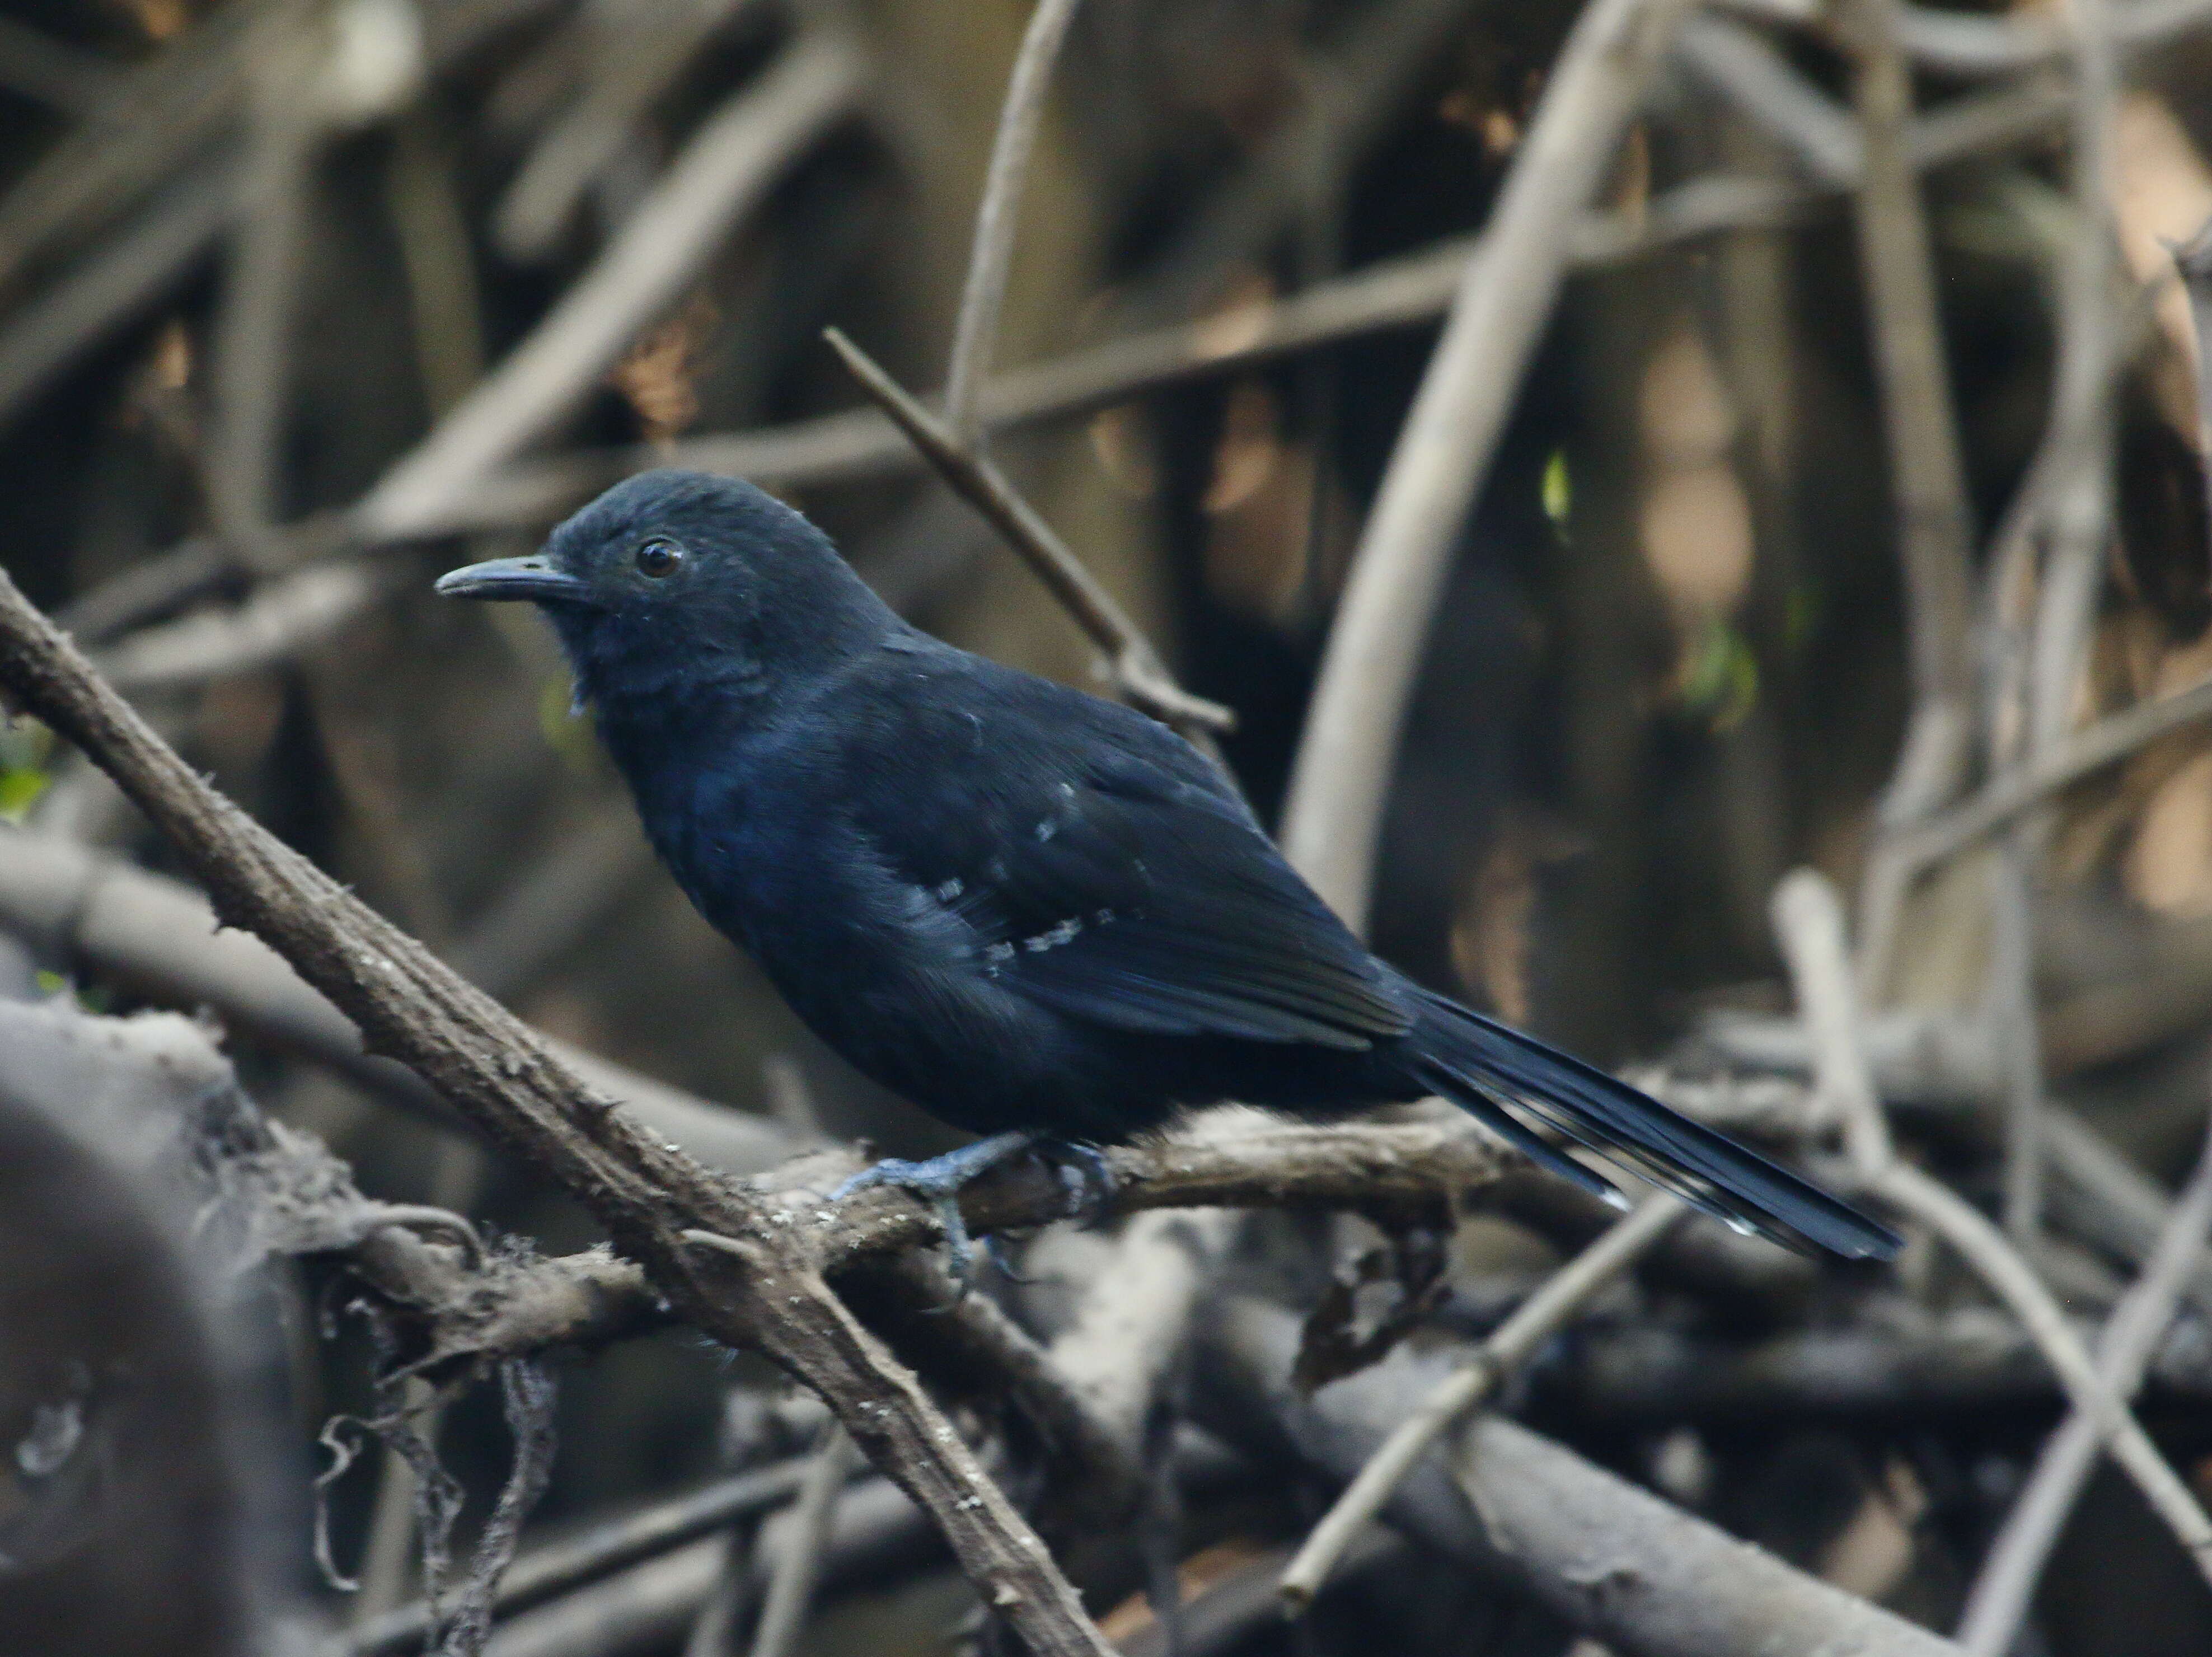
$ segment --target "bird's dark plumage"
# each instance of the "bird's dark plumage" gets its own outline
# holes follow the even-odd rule
[[[1181,1107],[1234,1099],[1313,1116],[1441,1093],[1570,1179],[1603,1185],[1534,1130],[1546,1126],[1638,1169],[1737,1222],[1856,1257],[1887,1255],[1897,1240],[1846,1205],[1601,1071],[1413,984],[1370,955],[1281,858],[1233,789],[1182,739],[1132,710],[962,652],[914,629],[881,604],[810,522],[747,484],[664,471],[619,484],[558,528],[542,556],[458,570],[440,588],[459,596],[532,598],[550,615],[655,847],[705,917],[753,954],[805,1021],[860,1069],[947,1121],[979,1133],[1031,1130],[1074,1141],[1113,1142],[1160,1124]]]

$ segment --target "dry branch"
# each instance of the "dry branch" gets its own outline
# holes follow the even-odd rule
[[[1376,835],[1406,707],[1462,523],[1478,493],[1526,365],[1552,313],[1571,255],[1574,228],[1685,11],[1683,0],[1598,0],[1583,10],[1549,76],[1540,105],[1494,209],[1484,241],[1470,261],[1369,519],[1331,633],[1300,747],[1281,838],[1288,858],[1356,931],[1364,929]]]
[[[978,448],[984,433],[977,417],[977,393],[988,373],[1010,269],[1020,198],[1055,64],[1079,0],[1039,0],[1030,16],[1013,65],[991,154],[946,378],[943,405],[944,426],[958,446]]]
[[[1914,704],[1905,740],[1881,812],[1885,825],[1911,822],[1948,802],[1960,785],[1972,749],[1973,684],[1969,653],[1971,523],[1952,393],[1943,351],[1928,227],[1907,146],[1912,110],[1910,71],[1897,34],[1896,0],[1856,0],[1848,17],[1858,59],[1854,82],[1864,163],[1856,204],[1871,338],[1882,392],[1883,421],[1907,599],[1907,631]]]
[[[1773,1653],[1859,1654],[1859,1657],[1959,1657],[1952,1643],[1803,1573],[1592,1465],[1561,1446],[1492,1415],[1474,1421],[1446,1458],[1420,1465],[1386,1514],[1390,1523],[1452,1556],[1517,1583],[1582,1630],[1629,1657],[1764,1657]],[[1198,1411],[1202,1422],[1259,1461],[1289,1453],[1330,1480],[1348,1481],[1449,1371],[1449,1353],[1415,1355],[1401,1348],[1382,1364],[1302,1398],[1288,1380],[1299,1339],[1295,1317],[1252,1299],[1231,1300],[1200,1333]]]
[[[2096,1463],[2103,1438],[2095,1418],[2077,1410],[2047,1442],[2033,1473],[2012,1508],[1982,1564],[1960,1623],[1959,1642],[1975,1657],[2003,1657],[2012,1645],[2050,1553]],[[2212,1135],[2140,1278],[2113,1312],[2097,1344],[2098,1376],[2116,1398],[2130,1400],[2141,1386],[2153,1355],[2167,1330],[2191,1275],[2203,1268],[2208,1230],[2212,1230]]]
[[[2212,1521],[2121,1401],[2106,1384],[2051,1293],[2004,1236],[1973,1207],[1929,1175],[1895,1157],[1885,1118],[1859,1054],[1858,1006],[1850,992],[1856,981],[1844,948],[1840,904],[1823,876],[1800,869],[1778,890],[1773,917],[1805,1019],[1814,1037],[1816,1073],[1821,1091],[1843,1123],[1845,1139],[1864,1189],[1922,1223],[1951,1246],[2016,1317],[2036,1343],[2077,1409],[2095,1422],[2113,1455],[2207,1577],[2212,1581]]]
[[[1650,1197],[1553,1275],[1485,1340],[1465,1365],[1438,1387],[1390,1435],[1310,1534],[1279,1585],[1287,1609],[1294,1615],[1307,1610],[1348,1547],[1381,1512],[1398,1487],[1437,1439],[1458,1424],[1587,1304],[1667,1234],[1688,1210],[1680,1199],[1663,1191]]]
[[[955,491],[973,506],[1030,567],[1106,658],[1115,681],[1134,706],[1189,734],[1233,728],[1234,717],[1228,710],[1182,691],[1127,612],[990,460],[963,442],[840,332],[833,328],[825,336],[863,388],[891,416],[915,448]]]

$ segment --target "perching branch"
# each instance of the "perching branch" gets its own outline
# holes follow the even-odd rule
[[[220,916],[257,930],[359,1024],[369,1045],[410,1065],[457,1107],[588,1207],[679,1313],[714,1337],[765,1354],[820,1393],[859,1444],[933,1517],[971,1581],[1042,1657],[1103,1656],[1105,1648],[1038,1540],[921,1390],[824,1287],[804,1228],[767,1211],[754,1194],[718,1178],[678,1150],[647,1136],[550,1055],[534,1034],[222,798],[166,746],[9,582],[0,582],[0,681],[26,707],[106,768],[208,886]],[[720,1240],[712,1249],[690,1240],[702,1233]]]

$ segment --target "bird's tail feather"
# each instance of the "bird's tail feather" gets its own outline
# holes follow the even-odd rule
[[[1419,991],[1423,1009],[1413,1039],[1420,1052],[1420,1080],[1491,1126],[1544,1167],[1591,1191],[1619,1199],[1603,1179],[1542,1139],[1522,1114],[1607,1157],[1627,1162],[1647,1178],[1730,1224],[1797,1247],[1808,1240],[1847,1258],[1889,1258],[1902,1244],[1897,1235],[1838,1199],[1701,1124],[1691,1121],[1601,1070],[1439,996]]]

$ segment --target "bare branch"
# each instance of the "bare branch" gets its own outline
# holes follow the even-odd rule
[[[395,464],[353,514],[357,531],[370,540],[405,537],[447,511],[477,480],[549,429],[621,355],[638,330],[665,308],[796,157],[848,108],[863,74],[857,50],[836,36],[805,34],[757,82],[732,96],[698,131],[597,263],[569,289],[543,322],[414,451]]]
[[[1371,1523],[1431,1447],[1492,1394],[1539,1348],[1672,1229],[1688,1210],[1680,1198],[1663,1192],[1654,1195],[1553,1276],[1478,1347],[1468,1363],[1428,1396],[1370,1459],[1304,1543],[1279,1585],[1286,1609],[1294,1616],[1308,1609],[1352,1541]]]
[[[957,320],[943,401],[943,423],[957,444],[972,449],[980,448],[984,429],[978,417],[977,394],[988,372],[1008,278],[1021,195],[1055,63],[1079,0],[1039,0],[1030,17],[1008,82],[978,213],[970,261]]]
[[[1909,880],[2008,825],[2023,813],[2101,771],[2130,758],[2153,742],[2212,717],[2212,678],[2180,691],[2142,703],[2070,734],[2021,766],[1997,776],[1966,801],[1901,832],[1889,850],[1903,878]]]
[[[1863,172],[1864,147],[1850,114],[1799,71],[1765,37],[1723,18],[1706,14],[1691,17],[1682,27],[1675,50],[1679,62],[1699,81],[1723,95],[1760,127],[1781,141],[1813,178],[1837,191],[1858,185]]]
[[[1299,751],[1281,838],[1288,857],[1354,929],[1364,929],[1376,835],[1405,710],[1455,545],[1568,267],[1575,226],[1686,7],[1680,0],[1597,0],[1582,12],[1547,81],[1541,103],[1495,207],[1480,251],[1471,260],[1370,515],[1331,635]]]
[[[865,390],[890,415],[918,450],[963,499],[968,501],[1026,562],[1108,660],[1117,683],[1134,706],[1185,733],[1232,729],[1235,718],[1229,710],[1183,691],[1116,600],[987,458],[975,453],[838,330],[831,328],[824,335]]]
[[[1907,147],[1912,101],[1910,72],[1897,35],[1896,0],[1856,0],[1849,17],[1858,60],[1854,85],[1865,161],[1856,204],[1870,334],[1882,389],[1885,432],[1905,576],[1914,708],[1904,746],[1881,812],[1885,825],[1911,822],[1947,802],[1960,784],[1971,750],[1973,684],[1969,655],[1971,527],[1953,399],[1943,351],[1927,224]]]
[[[1908,1163],[1893,1162],[1869,1189],[1937,1232],[1964,1257],[2026,1326],[2063,1383],[2075,1409],[2094,1423],[2097,1433],[2209,1581],[2212,1580],[2212,1522],[2186,1484],[2172,1469],[2122,1402],[2105,1383],[2050,1292],[1996,1229],[1978,1210]]]
[[[1959,1641],[1973,1657],[2002,1657],[2011,1648],[2047,1558],[2096,1462],[2104,1437],[2094,1417],[2077,1410],[2046,1443],[2036,1468],[1984,1557],[1960,1625]],[[2208,1133],[2207,1145],[2141,1276],[2111,1316],[2097,1345],[2098,1377],[2115,1398],[2127,1401],[2136,1394],[2192,1274],[2203,1268],[2207,1233],[2212,1230],[2212,1133]]]
[[[811,1457],[778,1549],[761,1617],[751,1648],[751,1657],[788,1657],[802,1632],[818,1577],[827,1538],[835,1520],[836,1503],[852,1472],[861,1464],[859,1453],[841,1426],[833,1421],[825,1426],[823,1442]]]
[[[1750,1657],[1778,1651],[1851,1651],[1870,1657],[1959,1657],[1951,1642],[1791,1567],[1591,1465],[1563,1447],[1492,1414],[1474,1420],[1445,1457],[1424,1462],[1389,1511],[1391,1523],[1477,1570],[1502,1573],[1579,1629],[1630,1657]],[[1302,1398],[1288,1380],[1299,1337],[1295,1316],[1251,1299],[1232,1299],[1200,1331],[1199,1413],[1205,1424],[1260,1460],[1291,1454],[1329,1478],[1347,1481],[1450,1370],[1449,1352],[1415,1355],[1402,1348],[1382,1363]]]
[[[2055,1300],[2021,1257],[1978,1211],[1928,1175],[1895,1158],[1858,1049],[1857,1007],[1846,992],[1854,978],[1841,959],[1840,907],[1822,876],[1799,870],[1778,892],[1774,914],[1804,1018],[1814,1032],[1820,1088],[1843,1116],[1846,1136],[1864,1188],[1925,1225],[1953,1246],[2011,1311],[2036,1343],[2076,1407],[2095,1423],[2118,1460],[2205,1574],[2212,1581],[2212,1522],[2121,1401],[2106,1387]]]
[[[1830,883],[1811,870],[1800,869],[1785,877],[1774,893],[1771,907],[1773,928],[1788,963],[1823,1106],[1843,1126],[1846,1143],[1862,1174],[1875,1175],[1893,1159],[1893,1145],[1866,1059],[1857,985],[1850,966],[1840,905]]]

